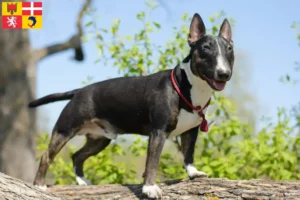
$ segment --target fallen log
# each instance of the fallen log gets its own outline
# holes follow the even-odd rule
[[[160,187],[163,191],[163,195],[162,199],[174,200],[185,199],[183,200],[206,199],[210,200],[225,199],[300,199],[300,181],[280,181],[250,180],[249,181],[243,180],[234,180],[211,178],[204,178],[206,179],[201,179],[187,180],[189,179],[169,181],[159,184]],[[142,195],[141,190],[143,185],[118,185],[116,184],[112,185],[106,184],[108,185],[90,186],[54,186],[49,188],[49,192],[58,196],[65,200],[77,200],[81,199],[88,200],[102,199],[104,200],[113,199],[128,200],[141,199]]]
[[[42,191],[31,184],[26,183],[20,180],[10,176],[0,173],[0,200],[58,200],[62,199],[54,196],[55,195],[48,194],[43,191]]]
[[[175,200],[183,199],[186,200],[204,199],[208,200],[227,199],[245,199],[249,200],[272,199],[270,200],[285,199],[289,200],[296,199],[300,199],[300,181],[280,181],[258,180],[233,180],[213,178],[203,178],[201,179],[188,180],[188,179],[168,181],[158,184],[163,191],[163,195],[162,199]],[[70,185],[57,185],[51,186],[44,192],[29,184],[27,184],[19,180],[0,173],[0,199],[13,200],[31,200],[35,199],[42,200],[98,200],[109,200],[116,199],[128,200],[143,199],[141,191],[142,185],[138,184],[132,185],[107,184],[101,185],[84,186]]]

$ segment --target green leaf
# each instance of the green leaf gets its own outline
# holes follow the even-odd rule
[[[86,24],[85,23],[85,27],[88,27],[92,25],[94,23],[91,21],[89,22]]]
[[[101,61],[101,59],[96,59],[94,62],[95,64]]]
[[[156,28],[160,29],[161,27],[161,25],[159,23],[155,22],[152,23],[154,24]]]
[[[189,13],[183,13],[185,14],[181,17],[183,21],[187,20],[188,14]]]

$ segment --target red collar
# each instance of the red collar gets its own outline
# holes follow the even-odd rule
[[[171,78],[173,86],[179,95],[186,104],[189,107],[193,110],[197,112],[198,114],[202,119],[202,121],[200,125],[200,130],[203,132],[207,132],[208,130],[208,125],[207,121],[203,112],[203,110],[207,108],[210,103],[211,99],[210,97],[208,101],[202,109],[201,106],[196,106],[196,107],[191,104],[184,96],[181,92],[175,80],[174,72],[174,68],[171,72]]]

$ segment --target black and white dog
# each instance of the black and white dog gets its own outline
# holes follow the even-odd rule
[[[131,133],[136,133],[149,136],[146,166],[144,174],[144,185],[142,191],[148,198],[161,198],[162,190],[156,184],[156,172],[158,168],[160,156],[165,142],[168,137],[180,135],[184,160],[184,166],[190,178],[206,176],[204,172],[198,171],[194,166],[194,150],[200,125],[201,131],[207,131],[207,124],[204,115],[213,92],[223,90],[227,81],[231,79],[234,60],[231,26],[226,18],[223,22],[218,36],[206,35],[206,28],[200,16],[195,14],[191,22],[188,43],[190,47],[190,53],[181,63],[172,70],[167,70],[146,76],[138,77],[116,78],[92,84],[83,88],[64,93],[51,94],[30,103],[29,108],[60,100],[71,100],[62,111],[54,127],[51,140],[47,151],[43,154],[34,183],[36,186],[45,187],[45,175],[50,164],[56,155],[69,140],[77,135],[86,135],[87,143],[76,153],[72,157],[77,183],[82,186],[90,183],[84,178],[83,165],[86,159],[97,154],[107,147],[112,139],[116,138],[118,134]]]

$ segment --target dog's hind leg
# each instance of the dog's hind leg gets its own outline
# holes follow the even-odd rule
[[[73,136],[72,134],[59,133],[55,127],[52,134],[51,140],[49,144],[48,149],[42,156],[40,162],[39,168],[34,181],[34,184],[42,189],[46,189],[45,180],[46,173],[49,166],[55,157],[63,147]]]
[[[90,181],[84,178],[83,165],[86,159],[87,159],[91,156],[97,155],[100,152],[106,148],[109,144],[111,140],[106,138],[102,138],[94,139],[90,137],[87,136],[87,140],[84,146],[78,151],[74,154],[72,156],[73,163],[74,169],[76,176],[76,181],[78,185],[90,185],[91,183]]]
[[[196,127],[191,129],[181,134],[181,149],[184,159],[184,167],[190,179],[191,178],[192,179],[198,177],[207,177],[207,174],[201,171],[198,171],[194,165],[194,153],[195,145],[197,140],[199,128],[199,126]]]

